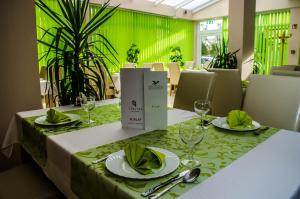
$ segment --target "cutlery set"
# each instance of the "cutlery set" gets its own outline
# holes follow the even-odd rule
[[[153,187],[146,191],[141,194],[142,196],[147,197],[147,195],[149,199],[158,199],[170,190],[177,185],[181,183],[191,183],[195,181],[199,176],[201,172],[200,168],[195,168],[191,170],[187,170],[180,173],[174,177],[158,185]],[[163,187],[164,187],[168,185],[173,182],[175,182],[175,183],[155,195],[150,195]]]

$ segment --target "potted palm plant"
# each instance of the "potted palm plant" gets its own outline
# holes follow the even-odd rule
[[[48,77],[52,90],[55,85],[58,92],[58,96],[51,96],[55,98],[58,97],[61,105],[63,105],[75,103],[76,98],[82,93],[86,95],[92,95],[99,99],[104,99],[107,79],[111,79],[108,68],[108,63],[116,65],[118,61],[116,57],[117,53],[115,49],[104,35],[98,34],[98,41],[91,41],[89,37],[94,31],[98,29],[113,16],[118,6],[108,9],[109,3],[104,3],[97,13],[88,21],[86,21],[86,14],[89,7],[89,0],[57,0],[59,7],[59,12],[54,11],[41,0],[37,0],[36,5],[57,24],[49,29],[43,29],[44,33],[40,39],[38,39],[39,44],[46,45],[49,49],[42,55],[41,59],[47,59],[47,65]],[[101,49],[97,44],[101,45]]]
[[[239,49],[233,52],[228,52],[227,47],[227,46],[225,43],[225,41],[223,37],[222,41],[217,48],[217,55],[213,58],[211,62],[209,63],[208,68],[212,68],[231,69],[237,69],[237,59],[236,54],[239,50]]]

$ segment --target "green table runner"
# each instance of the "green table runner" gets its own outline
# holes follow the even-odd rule
[[[161,178],[153,180],[135,180],[127,179],[113,175],[106,170],[104,162],[93,166],[92,161],[105,156],[109,154],[120,150],[128,143],[133,141],[150,146],[154,146],[166,149],[173,152],[178,155],[180,159],[185,158],[188,148],[179,140],[178,131],[179,125],[177,124],[168,127],[167,131],[155,131],[113,143],[101,146],[74,154],[71,161],[71,186],[73,191],[82,199],[109,198],[142,198],[140,194],[147,189],[169,178],[186,169],[182,165],[171,175]],[[180,184],[163,197],[166,198],[175,198],[194,186],[203,181],[231,163],[238,158],[278,131],[278,129],[270,129],[262,134],[257,136],[252,133],[243,133],[221,130],[214,127],[210,127],[202,143],[198,144],[195,150],[194,157],[198,158],[202,162],[201,171],[201,175],[197,181],[191,185]],[[186,122],[188,124],[191,120]]]
[[[38,163],[42,168],[46,163],[46,140],[48,136],[59,135],[68,132],[74,131],[85,128],[106,124],[116,122],[120,120],[120,109],[118,105],[114,104],[110,105],[99,106],[95,108],[95,109],[91,111],[91,119],[95,122],[90,125],[83,121],[88,121],[88,114],[83,109],[79,109],[65,112],[79,115],[83,123],[79,127],[70,129],[68,126],[56,127],[42,127],[34,124],[35,119],[40,116],[35,117],[23,118],[22,122],[23,133],[22,144],[24,147],[32,156]]]

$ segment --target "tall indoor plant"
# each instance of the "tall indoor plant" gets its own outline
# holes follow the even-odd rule
[[[89,7],[89,0],[57,0],[59,7],[59,13],[54,11],[41,0],[37,0],[36,5],[56,23],[55,27],[44,29],[44,33],[42,37],[38,39],[39,43],[48,47],[47,51],[40,59],[47,59],[47,66],[48,76],[52,90],[56,86],[58,93],[59,103],[63,105],[74,103],[77,97],[82,93],[89,95],[93,95],[100,99],[105,98],[105,87],[107,79],[111,78],[108,68],[107,63],[114,64],[118,61],[116,57],[117,53],[115,49],[104,35],[97,34],[100,39],[96,41],[90,41],[89,37],[96,29],[101,28],[102,25],[113,16],[118,6],[107,10],[109,3],[104,3],[98,12],[88,21],[86,21],[86,14]],[[102,48],[96,46],[100,43]]]

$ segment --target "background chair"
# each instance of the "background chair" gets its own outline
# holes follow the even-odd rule
[[[290,76],[300,77],[300,65],[286,65],[288,66],[272,67],[271,70],[271,74],[273,75]]]
[[[143,68],[148,68],[152,69],[152,63],[144,63],[143,66]]]
[[[123,67],[124,68],[135,68],[135,63],[125,63]]]
[[[65,198],[58,190],[45,176],[39,168],[32,163],[28,164],[24,164],[20,166],[16,167],[0,173],[0,198],[3,199],[20,199],[18,198],[27,199],[61,199]]]
[[[155,71],[164,71],[164,68],[163,63],[153,63],[152,65],[152,69]]]
[[[250,82],[246,94],[243,109],[255,120],[259,122],[264,125],[285,129],[297,131],[300,131],[300,87],[299,89],[300,82],[300,78],[295,77],[279,76],[272,75],[268,76],[264,76],[252,75],[250,78]]]
[[[222,116],[222,117],[226,116],[229,111],[236,109],[241,109],[242,103],[243,94],[242,93],[242,88],[241,75],[239,70],[235,69],[209,69],[208,71],[216,73],[216,77],[215,88],[213,97],[212,102],[212,110],[213,110],[212,114],[218,116]]]
[[[178,86],[178,88],[175,96],[174,105],[173,107],[176,108],[185,110],[194,111],[194,101],[198,100],[199,99],[203,99],[212,100],[214,90],[215,80],[215,73],[213,72],[191,71],[183,71],[180,76]]]
[[[194,69],[195,65],[195,62],[193,61],[187,61],[186,60],[185,65],[187,69],[194,70],[195,68]]]
[[[178,85],[178,83],[180,75],[180,69],[178,65],[178,63],[174,62],[170,63],[169,62],[168,67],[170,79],[170,97],[172,93],[173,90],[175,93],[175,90]]]

